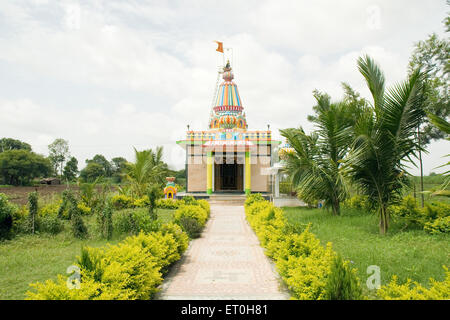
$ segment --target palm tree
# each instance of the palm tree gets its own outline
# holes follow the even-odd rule
[[[155,151],[151,149],[139,151],[134,148],[135,152],[135,163],[129,163],[127,169],[126,178],[130,185],[131,192],[134,196],[141,197],[145,195],[148,188],[151,184],[162,184],[167,173],[168,169],[167,164],[162,161],[163,149],[162,147],[157,147]]]
[[[317,130],[310,135],[306,135],[302,128],[297,129],[289,128],[280,131],[290,145],[294,149],[294,153],[287,153],[285,170],[291,178],[293,184],[297,189],[299,197],[309,203],[324,199],[326,207],[331,207],[333,214],[340,215],[340,203],[346,198],[348,193],[341,168],[341,162],[348,151],[352,140],[352,122],[347,103],[342,102],[331,104],[329,95],[321,94],[316,91],[314,95],[318,104],[314,108],[316,115],[308,117],[316,126]]]
[[[385,91],[385,81],[383,73],[373,60],[368,56],[358,58],[358,69],[364,77],[373,99],[370,107],[373,113],[367,113],[360,117],[355,126],[355,139],[350,153],[346,161],[346,171],[363,193],[367,195],[376,206],[380,219],[379,227],[381,235],[388,231],[389,221],[388,206],[400,199],[403,187],[408,182],[405,162],[412,162],[412,157],[417,157],[416,152],[421,149],[415,136],[415,131],[424,115],[422,107],[421,95],[423,74],[418,71],[412,73],[406,81],[400,83]]]

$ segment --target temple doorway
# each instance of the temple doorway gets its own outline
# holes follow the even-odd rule
[[[243,181],[244,165],[241,163],[237,163],[237,156],[235,156],[233,161],[225,161],[224,157],[219,163],[215,162],[214,171],[214,191],[225,192],[229,191],[230,192],[243,192]]]

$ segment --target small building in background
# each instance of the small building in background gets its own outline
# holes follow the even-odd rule
[[[53,185],[59,185],[61,184],[61,180],[58,178],[43,178],[40,182],[40,184]]]

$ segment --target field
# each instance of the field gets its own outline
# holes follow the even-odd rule
[[[9,241],[0,242],[0,300],[5,299],[25,299],[25,293],[29,288],[29,283],[51,279],[55,279],[58,274],[65,275],[66,269],[76,261],[76,256],[80,254],[80,250],[82,246],[88,246],[97,247],[105,245],[108,243],[115,244],[127,235],[114,235],[112,240],[109,241],[97,238],[94,233],[95,227],[95,216],[88,216],[84,218],[91,235],[89,239],[83,240],[75,239],[70,233],[70,227],[66,224],[64,231],[55,236],[45,234],[35,235],[20,235]],[[172,218],[173,210],[162,209],[158,209],[158,215],[163,222],[169,222]]]
[[[409,278],[418,282],[428,287],[430,277],[442,281],[445,276],[443,266],[450,267],[450,238],[449,234],[430,235],[421,230],[401,230],[402,224],[393,222],[387,236],[379,235],[377,216],[350,209],[343,211],[341,216],[334,216],[325,210],[319,209],[295,208],[283,208],[288,221],[292,224],[303,225],[312,223],[311,231],[319,238],[324,245],[328,242],[332,242],[334,249],[346,259],[352,261],[352,266],[358,269],[358,275],[364,285],[368,276],[365,271],[369,265],[378,265],[381,270],[381,284],[387,284],[393,275],[397,275],[401,283]]]

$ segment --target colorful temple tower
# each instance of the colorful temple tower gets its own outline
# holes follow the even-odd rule
[[[270,170],[272,153],[280,141],[271,140],[271,130],[257,131],[249,131],[246,117],[237,85],[233,81],[234,76],[229,61],[222,71],[223,82],[219,85],[211,112],[207,131],[187,131],[186,139],[176,142],[186,150],[186,193],[206,193],[210,195],[214,193],[247,193],[256,192],[267,193],[271,192],[270,177]]]

